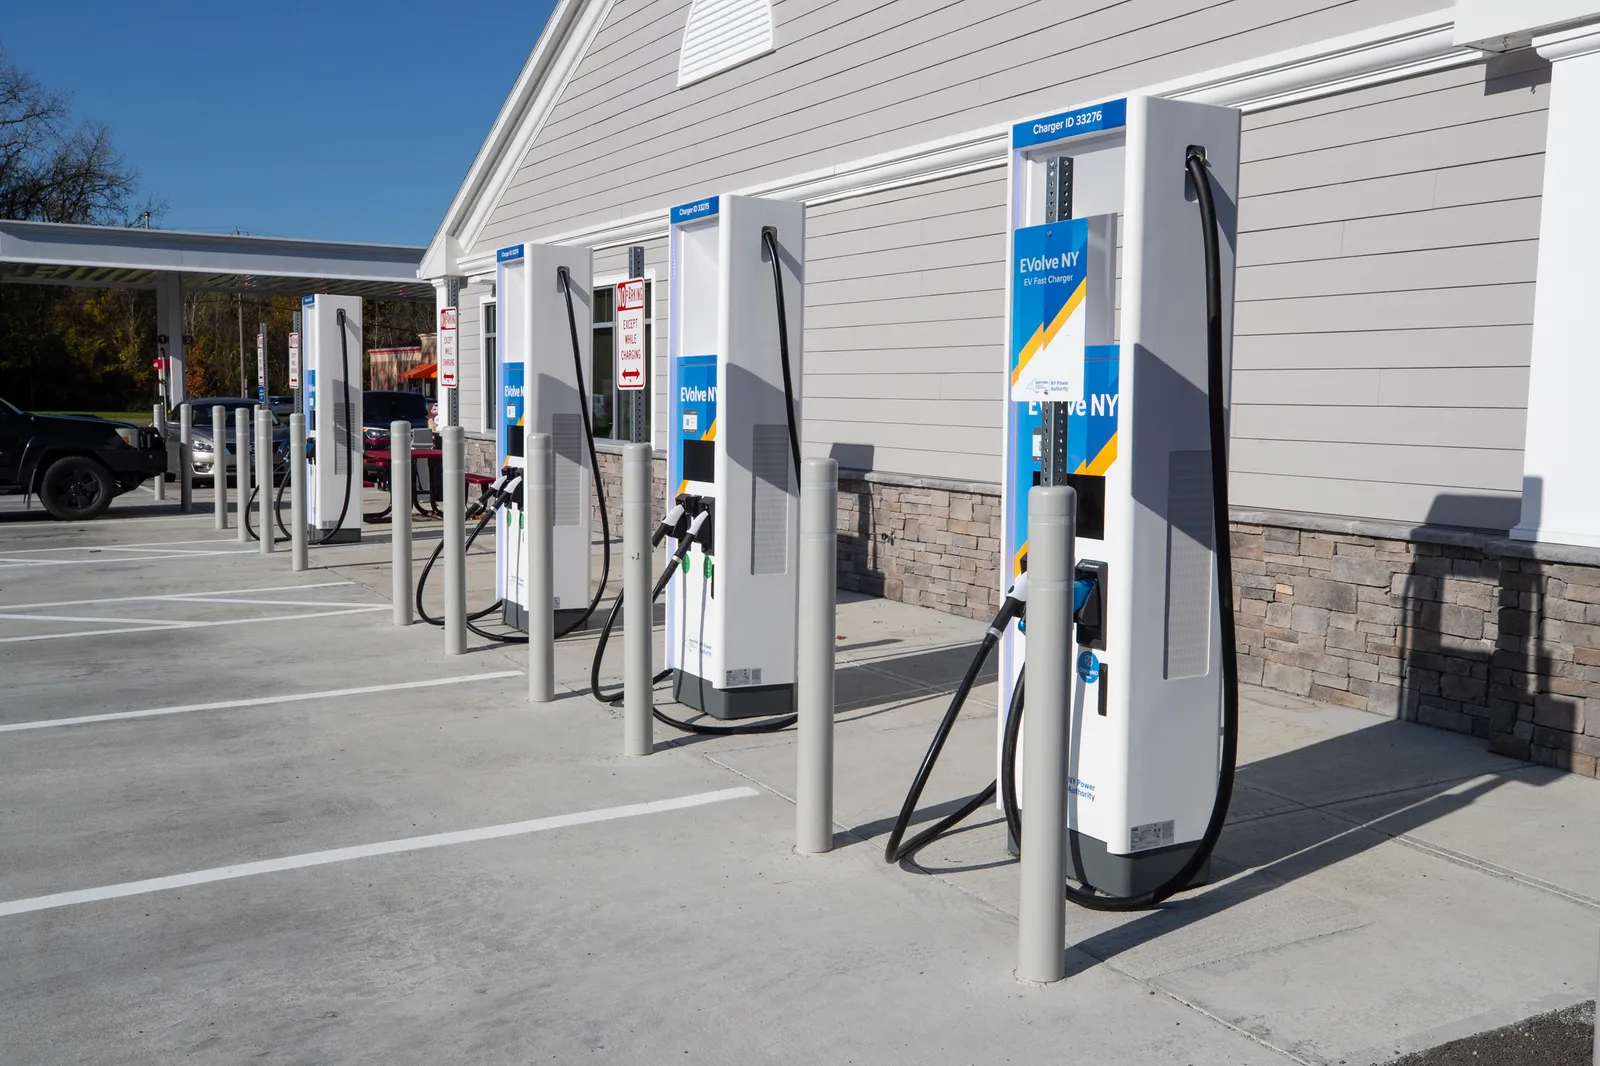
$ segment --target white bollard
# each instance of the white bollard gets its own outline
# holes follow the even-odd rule
[[[1076,493],[1071,488],[1055,486],[1031,488],[1028,500],[1028,646],[1035,651],[1027,660],[1026,742],[1024,747],[1018,965],[1017,978],[1046,984],[1065,977],[1065,849],[1071,654]]]
[[[536,704],[550,703],[555,697],[553,557],[553,449],[551,435],[542,433],[526,435],[526,466],[524,471],[523,496],[527,516],[526,559],[528,619],[528,653],[529,702]]]
[[[833,844],[833,807],[837,552],[837,462],[830,458],[805,459],[801,471],[796,678],[795,695],[798,716],[796,824],[796,850],[809,855],[831,851]]]
[[[228,500],[225,444],[227,429],[227,418],[225,409],[220,405],[212,405],[212,428],[213,462],[214,530],[221,531],[228,529]]]
[[[179,455],[180,510],[184,513],[189,513],[193,510],[192,429],[192,407],[187,402],[180,404]]]
[[[260,553],[264,555],[272,554],[275,550],[277,512],[273,464],[272,415],[269,409],[259,405],[255,410],[255,449],[256,483],[259,503],[258,514],[258,529]]]
[[[290,415],[290,445],[288,458],[291,502],[290,510],[291,556],[291,569],[296,572],[308,569],[308,543],[309,535],[306,523],[306,498],[305,494],[306,466],[306,434],[305,415],[297,412]],[[409,545],[409,515],[408,511],[407,541]]]
[[[635,443],[623,447],[623,586],[624,690],[623,710],[624,728],[624,755],[647,756],[653,752],[653,712],[652,655],[653,605],[651,599],[653,551],[650,541],[652,529],[652,450],[649,444]]]
[[[153,417],[152,424],[156,430],[162,443],[164,453],[167,457],[167,466],[170,471],[171,457],[171,451],[168,445],[168,428],[165,409],[161,403],[153,406]],[[164,501],[166,497],[165,484],[165,476],[165,470],[154,478],[154,498],[158,501]]]
[[[251,417],[248,409],[242,406],[235,409],[234,458],[236,488],[240,503],[237,527],[237,538],[240,543],[249,543],[247,512],[250,502],[251,465],[247,458],[251,453]]]
[[[446,426],[442,432],[443,530],[445,653],[450,656],[464,654],[466,650],[465,529],[464,430],[460,425]]]
[[[412,561],[413,549],[411,511],[412,495],[412,427],[409,421],[395,420],[390,425],[390,459],[393,623],[398,627],[412,624]],[[291,469],[295,461],[291,455]]]

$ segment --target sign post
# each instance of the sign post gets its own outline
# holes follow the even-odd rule
[[[290,332],[288,340],[288,387],[291,392],[297,392],[300,387],[300,338],[298,332]]]
[[[258,390],[258,404],[265,404],[267,397],[267,373],[266,346],[267,328],[265,323],[259,323],[256,347]]]

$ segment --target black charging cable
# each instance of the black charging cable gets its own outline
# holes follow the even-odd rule
[[[1024,611],[1027,598],[1027,576],[1024,572],[1008,592],[1001,607],[990,623],[945,713],[925,754],[892,827],[884,851],[885,861],[892,864],[901,862],[949,831],[994,798],[998,782],[993,781],[950,814],[903,843],[903,838],[914,818],[916,809],[951,732],[988,657],[1001,638],[1010,622]]]

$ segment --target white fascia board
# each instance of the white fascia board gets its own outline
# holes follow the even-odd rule
[[[1465,44],[1491,51],[1502,52],[1527,44],[1530,38],[1573,26],[1600,21],[1600,4],[1593,0],[1456,0],[1454,8],[1454,40],[1459,44]]]
[[[1158,96],[1234,107],[1252,113],[1406,77],[1482,61],[1481,51],[1453,43],[1453,11],[1448,8],[1118,94]],[[732,191],[736,194],[803,202],[810,206],[1006,165],[1011,126],[1008,122]],[[667,236],[669,204],[661,209],[534,239],[547,243],[584,245],[601,250]],[[462,274],[493,274],[495,253],[491,250],[458,260]],[[1071,109],[1070,101],[1056,110]]]
[[[468,273],[460,264],[462,250],[474,245],[492,209],[507,188],[603,23],[615,0],[560,0],[450,205],[424,256],[417,277],[434,278]]]
[[[124,227],[65,224],[0,220],[0,261],[45,266],[75,266],[112,269],[326,278],[333,280],[388,282],[414,282],[423,250],[419,247],[212,234]]]

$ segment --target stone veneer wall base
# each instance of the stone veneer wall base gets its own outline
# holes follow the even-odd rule
[[[1531,544],[1474,531],[1406,526],[1278,512],[1235,511],[1233,528],[1241,681],[1303,697],[1482,737],[1495,752],[1595,777],[1600,771],[1600,550]],[[1001,518],[999,493],[991,486],[841,470],[838,515],[840,588],[976,618],[990,618],[999,599]],[[620,528],[620,454],[602,445],[600,460],[614,532]],[[659,513],[665,511],[664,457],[657,455],[655,500]]]

